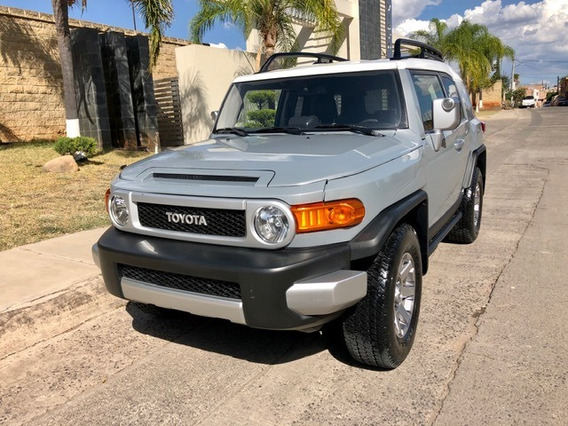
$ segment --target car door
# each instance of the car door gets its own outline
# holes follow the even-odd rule
[[[448,209],[452,207],[460,198],[464,179],[464,175],[468,165],[469,156],[472,150],[472,142],[470,132],[469,120],[466,111],[466,106],[464,101],[460,95],[457,84],[451,76],[444,73],[440,73],[441,80],[445,91],[445,96],[455,98],[460,101],[460,123],[455,130],[443,132],[446,139],[446,148],[453,149],[452,153],[451,166],[454,178],[449,201]]]
[[[467,152],[465,145],[466,122],[462,113],[462,119],[457,129],[444,132],[445,142],[439,150],[435,152],[431,135],[434,131],[433,114],[433,100],[446,97],[446,90],[442,82],[442,74],[437,72],[417,71],[411,71],[412,79],[418,100],[426,137],[429,142],[425,151],[427,181],[426,185],[429,201],[429,224],[435,230],[434,224],[446,219],[444,216],[459,199],[463,177],[463,173],[467,165]],[[456,88],[455,93],[459,96]],[[446,81],[449,86],[450,81]]]

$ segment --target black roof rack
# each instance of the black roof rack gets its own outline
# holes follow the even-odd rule
[[[335,62],[333,61],[340,62],[347,61],[347,59],[327,54],[321,53],[297,52],[284,52],[282,53],[276,53],[269,57],[265,63],[263,64],[258,73],[261,73],[269,71],[269,67],[273,61],[279,58],[286,57],[284,58],[295,57],[301,57],[316,58],[317,60],[314,64],[328,63]]]
[[[416,40],[408,39],[397,39],[395,43],[394,56],[390,59],[395,60],[410,58],[420,58],[436,60],[444,62],[443,56],[441,52],[435,48],[429,45]],[[419,48],[420,52],[416,54],[408,56],[401,56],[401,45],[411,46]]]

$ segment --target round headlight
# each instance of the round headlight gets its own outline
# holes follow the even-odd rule
[[[260,238],[267,243],[278,243],[283,241],[287,236],[289,229],[289,222],[287,217],[283,211],[279,208],[274,206],[267,206],[259,209],[255,214],[254,223],[255,229]]]
[[[116,195],[111,197],[109,208],[110,215],[114,222],[120,226],[127,226],[129,219],[129,212],[128,208],[127,203],[122,197]]]

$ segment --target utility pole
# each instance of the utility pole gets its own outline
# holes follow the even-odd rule
[[[515,89],[515,83],[514,79],[515,71],[515,58],[513,57],[512,61],[512,65],[511,84],[511,106],[514,107],[514,100],[513,93]]]
[[[513,57],[512,66],[511,83],[511,91],[514,91],[516,87],[515,86],[515,78],[514,80],[515,72],[515,61]]]

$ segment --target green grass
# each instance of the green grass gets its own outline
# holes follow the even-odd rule
[[[62,235],[95,228],[110,225],[104,206],[104,195],[112,179],[120,170],[120,166],[130,164],[149,155],[145,152],[136,152],[115,150],[92,157],[90,161],[80,167],[80,171],[75,173],[45,173],[41,167],[48,161],[59,156],[53,148],[53,142],[34,141],[25,143],[11,144],[0,144],[0,251]]]

